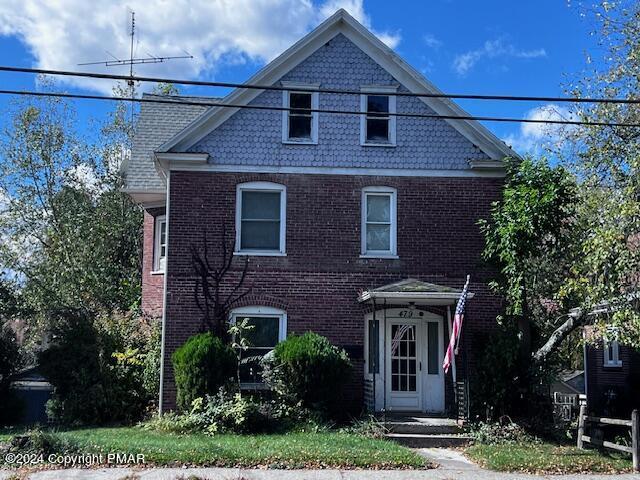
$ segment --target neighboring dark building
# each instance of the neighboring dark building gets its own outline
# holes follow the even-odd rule
[[[640,409],[640,353],[636,350],[623,345],[619,345],[617,341],[608,342],[602,341],[597,344],[585,343],[585,383],[588,411],[598,415],[621,418],[629,417],[632,409]]]
[[[11,377],[11,381],[10,388],[16,395],[21,404],[22,416],[15,424],[47,424],[46,405],[47,401],[51,398],[53,387],[39,371],[37,365],[23,370]]]

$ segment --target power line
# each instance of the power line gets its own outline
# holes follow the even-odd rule
[[[172,96],[148,98],[137,98],[50,92],[44,92],[9,90],[0,90],[0,94],[33,96],[38,97],[52,97],[109,101],[117,101],[182,105],[260,110],[275,111],[298,111],[302,109],[263,105],[249,105],[211,101],[211,102],[188,100],[178,96]],[[424,114],[419,113],[390,112],[384,115],[397,117],[422,118],[470,121],[468,120],[498,122],[525,123],[571,125],[621,127],[629,127],[640,128],[640,123],[597,122],[590,122],[575,120],[527,119],[488,116]],[[319,113],[353,115],[366,115],[368,112],[330,109],[303,109],[308,112]]]
[[[0,71],[65,76],[128,81],[133,80],[141,82],[168,83],[184,85],[250,89],[263,90],[289,91],[293,88],[281,86],[241,83],[173,79],[139,76],[118,75],[60,70],[28,68],[24,67],[0,66]],[[640,99],[606,98],[593,98],[589,97],[577,98],[542,96],[487,95],[475,94],[418,93],[408,92],[385,92],[385,95],[404,97],[461,99],[477,100],[516,101],[541,102],[578,103],[629,104],[640,104]],[[333,94],[360,95],[362,91],[356,90],[321,88],[311,88],[300,86],[293,90],[303,92],[316,92]]]

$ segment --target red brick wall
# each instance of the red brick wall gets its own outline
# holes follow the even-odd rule
[[[589,412],[599,415],[618,416],[628,416],[633,408],[640,408],[640,353],[626,346],[619,346],[619,358],[622,362],[621,367],[604,367],[604,349],[600,346],[587,345],[587,379],[587,400]],[[606,391],[615,391],[616,397],[614,401],[607,400]]]
[[[162,315],[164,279],[164,274],[152,274],[153,268],[154,242],[154,233],[155,217],[159,215],[164,215],[165,211],[164,207],[162,208],[148,209],[144,212],[143,229],[143,249],[142,272],[142,307],[143,313],[159,319]]]
[[[486,285],[491,271],[479,259],[484,244],[476,220],[488,217],[491,202],[499,197],[502,180],[486,178],[425,178],[284,174],[280,175],[188,172],[172,172],[170,182],[168,287],[166,326],[164,403],[167,408],[175,406],[175,393],[170,356],[186,339],[202,328],[202,314],[194,298],[196,280],[192,263],[192,248],[201,252],[204,235],[209,239],[212,257],[221,252],[221,233],[224,227],[230,240],[234,237],[235,220],[236,184],[250,181],[273,181],[287,186],[287,206],[286,257],[249,257],[249,272],[246,284],[252,286],[252,293],[236,305],[271,305],[287,310],[289,333],[313,330],[346,347],[355,359],[354,380],[346,401],[356,403],[362,400],[364,313],[367,307],[359,304],[356,298],[361,289],[378,286],[409,277],[461,288],[466,274],[472,274],[471,290],[477,294],[468,304],[462,346],[472,347],[476,332],[493,327],[500,308],[500,300],[490,294]],[[360,259],[361,188],[370,185],[390,186],[397,189],[398,229],[398,260]],[[226,291],[234,286],[246,258],[239,256],[234,259],[233,271],[224,287]],[[470,354],[467,360],[471,366],[474,360]]]

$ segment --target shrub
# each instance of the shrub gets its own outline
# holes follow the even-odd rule
[[[500,422],[490,423],[479,423],[473,426],[470,433],[476,442],[488,445],[503,444],[526,444],[539,443],[540,440],[526,431],[523,427],[511,421],[510,419],[503,417]]]
[[[21,354],[14,331],[8,326],[0,322],[0,406],[0,426],[4,426],[14,424],[17,419],[21,416],[24,405],[16,395],[9,389],[10,383],[10,376],[17,371],[21,364]]]
[[[231,347],[209,332],[190,337],[184,344],[175,351],[172,357],[175,381],[177,389],[177,406],[180,411],[188,411],[193,401],[198,398],[217,393],[218,389],[234,377],[236,370],[236,355]]]
[[[328,417],[337,417],[344,386],[349,377],[351,365],[347,353],[342,349],[331,344],[327,338],[311,332],[308,332],[301,336],[293,335],[277,345],[273,352],[265,357],[263,377],[269,386],[286,402],[290,404],[300,403],[302,407],[317,411]]]
[[[51,320],[50,335],[53,343],[39,355],[39,363],[43,374],[54,386],[53,396],[46,407],[50,420],[65,424],[96,424],[129,422],[141,419],[151,401],[158,393],[146,391],[144,379],[145,362],[150,349],[153,327],[146,320],[131,314],[117,314],[94,316],[85,312],[68,311],[56,314]]]
[[[78,451],[77,447],[74,443],[67,440],[63,440],[53,433],[45,432],[39,429],[33,429],[23,434],[12,436],[8,450],[12,452],[17,452],[25,454],[42,455],[46,458],[49,454],[66,454],[73,453]]]

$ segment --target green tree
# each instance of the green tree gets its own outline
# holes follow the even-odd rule
[[[503,295],[507,301],[506,315],[517,322],[520,340],[520,358],[525,364],[529,362],[533,346],[533,334],[544,330],[534,312],[541,313],[541,302],[551,299],[563,281],[562,271],[572,257],[573,221],[576,185],[572,176],[562,167],[551,168],[546,161],[526,159],[522,161],[509,160],[507,164],[507,181],[501,201],[494,203],[490,220],[481,220],[480,225],[486,239],[484,257],[499,267],[500,277],[491,285]]]

